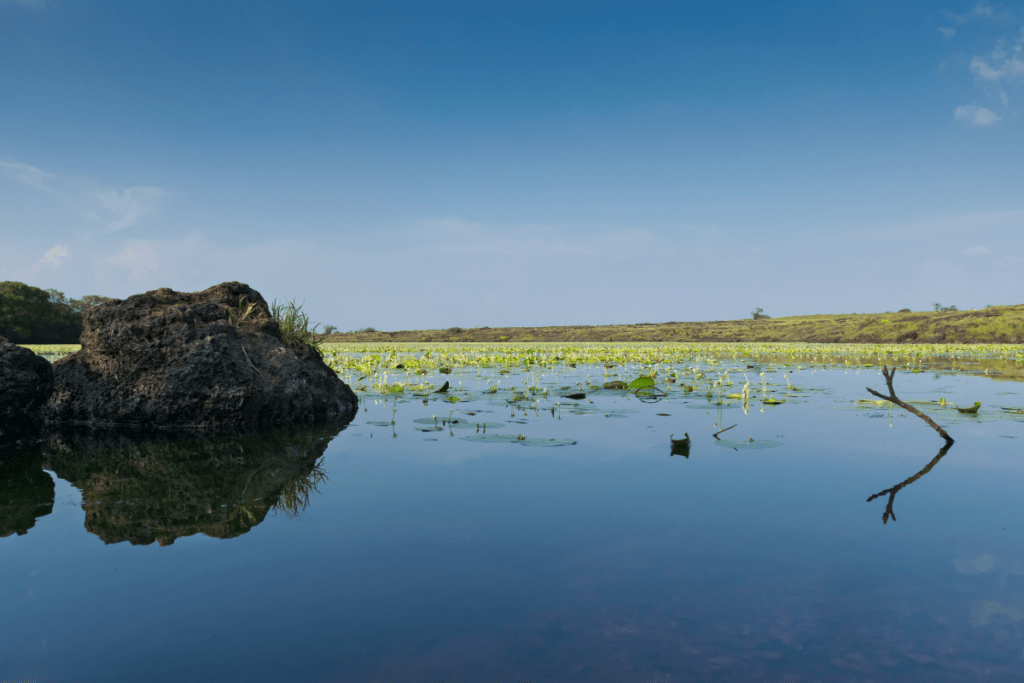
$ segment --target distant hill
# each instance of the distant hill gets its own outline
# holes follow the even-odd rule
[[[995,306],[979,310],[817,315],[723,321],[648,323],[629,325],[480,328],[383,332],[372,330],[329,334],[324,340],[335,342],[498,342],[505,341],[612,342],[813,342],[836,343],[1024,343],[1024,304],[1007,306]]]

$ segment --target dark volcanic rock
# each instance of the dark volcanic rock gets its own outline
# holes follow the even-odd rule
[[[159,289],[85,310],[80,351],[54,363],[55,389],[43,412],[46,421],[165,427],[231,427],[247,429],[274,424],[306,424],[334,419],[357,408],[357,397],[308,345],[287,345],[262,296],[245,284],[230,281],[195,294]]]
[[[54,387],[54,375],[52,367],[48,361],[29,350],[12,343],[0,336],[0,443],[13,440],[32,432],[40,425],[39,411],[50,396]]]

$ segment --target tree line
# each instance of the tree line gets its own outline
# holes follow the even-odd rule
[[[74,299],[55,289],[45,290],[15,281],[0,282],[0,335],[17,344],[77,344],[82,331],[82,312],[88,308],[112,300],[112,298],[98,295],[88,295],[78,299]]]

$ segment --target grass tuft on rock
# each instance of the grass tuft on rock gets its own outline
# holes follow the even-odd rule
[[[271,306],[271,315],[277,322],[280,328],[282,339],[287,345],[307,345],[319,356],[323,357],[322,337],[317,330],[319,323],[311,324],[308,315],[302,311],[303,304],[296,304],[294,299],[280,303],[275,299]]]

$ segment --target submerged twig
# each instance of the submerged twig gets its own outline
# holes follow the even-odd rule
[[[914,475],[897,485],[888,489],[882,491],[868,498],[866,502],[870,502],[883,495],[888,494],[889,497],[883,517],[883,524],[886,524],[889,518],[895,520],[895,516],[893,510],[893,505],[895,496],[898,491],[917,480],[929,472],[946,454],[953,444],[953,440],[948,438],[947,443],[942,447],[938,453],[924,468]]]
[[[896,397],[893,387],[893,379],[895,372],[895,367],[891,370],[883,365],[883,375],[886,380],[889,393],[888,397],[866,386],[868,392],[882,399],[887,400],[897,405],[922,419],[930,426],[938,432],[947,442],[947,447],[954,442],[947,432],[943,429],[929,417],[920,411]]]

